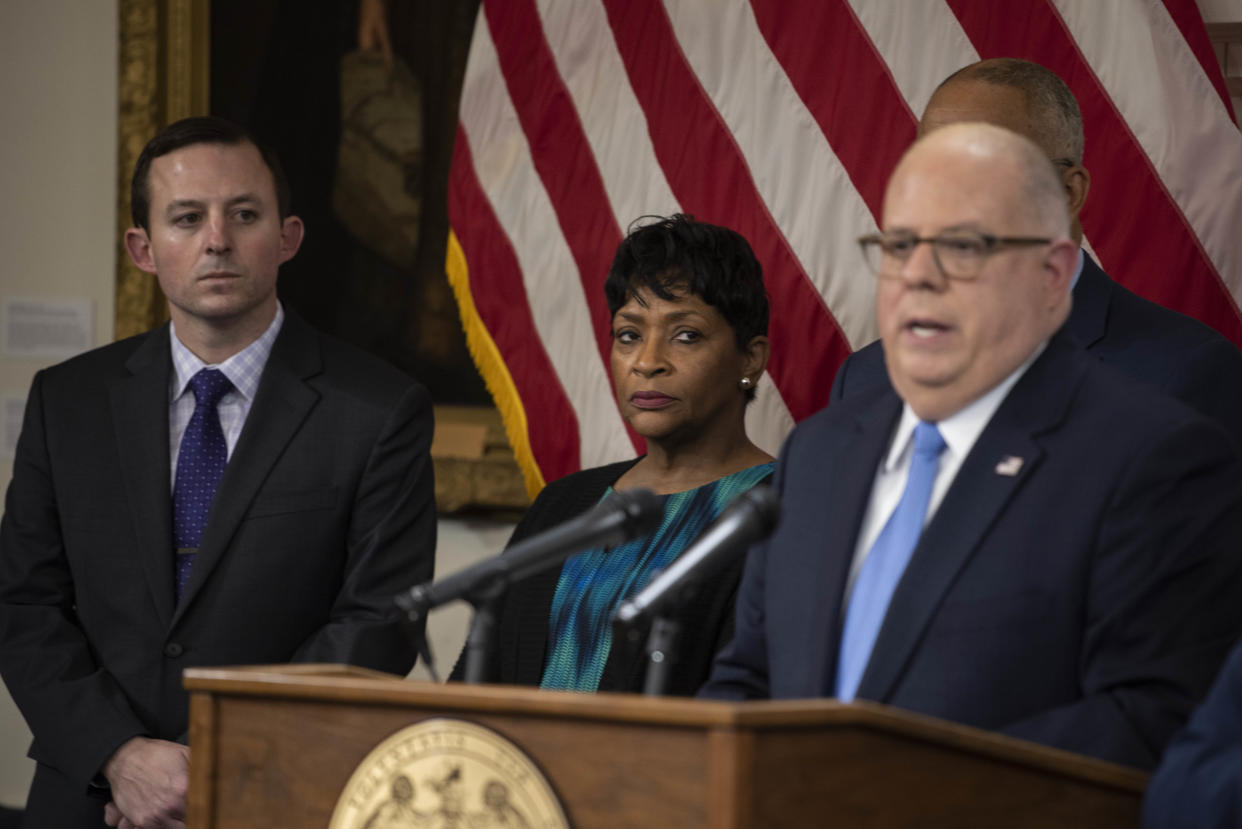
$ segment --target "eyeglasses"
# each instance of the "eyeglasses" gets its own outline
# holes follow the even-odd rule
[[[931,244],[934,261],[943,275],[950,279],[967,280],[976,278],[986,258],[1006,248],[1050,244],[1054,239],[1039,237],[998,236],[974,231],[954,231],[930,237],[920,237],[910,233],[898,232],[864,235],[857,240],[872,271],[880,278],[899,278],[904,265],[920,243]]]

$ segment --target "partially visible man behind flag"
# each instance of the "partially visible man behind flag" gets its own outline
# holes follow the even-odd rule
[[[579,468],[633,456],[643,445],[623,426],[608,384],[609,317],[600,297],[609,257],[632,219],[643,214],[691,213],[702,220],[734,227],[750,240],[768,278],[774,320],[771,362],[748,414],[748,433],[772,453],[795,423],[827,404],[834,371],[850,352],[874,339],[874,287],[853,240],[875,229],[884,184],[940,79],[984,57],[1020,57],[1042,64],[1066,81],[1081,105],[1087,139],[1084,163],[1094,173],[1091,197],[1081,216],[1087,246],[1118,281],[1149,299],[1196,317],[1242,345],[1242,245],[1242,141],[1194,0],[1167,0],[1116,7],[1084,0],[1023,0],[1005,5],[946,0],[895,5],[874,0],[730,0],[708,6],[688,0],[592,0],[560,4],[530,0],[485,0],[477,21],[465,78],[450,184],[449,270],[475,358],[500,408],[530,491]]]
[[[1072,310],[1065,327],[1092,356],[1149,387],[1178,399],[1217,422],[1226,430],[1236,449],[1242,449],[1242,350],[1206,324],[1142,298],[1114,282],[1080,246],[1072,282]],[[1055,74],[1036,63],[1012,58],[996,58],[969,65],[939,84],[920,120],[919,135],[959,122],[987,122],[1029,138],[1044,151],[1058,174],[1069,209],[1072,240],[1082,245],[1081,215],[1092,187],[1092,177],[1082,163],[1084,138],[1080,109],[1071,92]],[[833,402],[871,386],[889,383],[883,344],[877,340],[849,357],[838,370],[832,392]]]

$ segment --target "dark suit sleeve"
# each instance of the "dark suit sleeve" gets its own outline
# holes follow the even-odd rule
[[[1238,556],[1242,538],[1242,470],[1215,424],[1196,418],[1170,430],[1150,452],[1136,446],[1135,459],[1124,472],[1098,528],[1089,569],[1081,651],[1078,656],[1082,698],[1002,729],[1006,733],[1145,768],[1154,766],[1166,744],[1207,691],[1216,672],[1242,628],[1242,556]]]
[[[1178,371],[1173,373],[1166,391],[1217,422],[1225,429],[1233,443],[1235,451],[1242,455],[1242,351],[1222,337],[1213,337],[1205,340],[1182,360]]]
[[[402,588],[429,580],[433,572],[436,529],[433,472],[429,451],[433,428],[430,398],[422,385],[411,385],[391,412],[376,441],[355,492],[348,529],[346,557],[341,589],[332,607],[328,623],[312,635],[297,651],[292,661],[315,662],[342,662],[404,675],[414,665],[416,637],[422,635],[422,629],[410,631],[394,616],[393,598]]]
[[[114,678],[99,665],[77,616],[73,577],[65,555],[45,430],[41,372],[32,384],[15,457],[4,517],[0,524],[0,673],[34,735],[38,735],[39,760],[53,765],[85,792],[89,783],[110,755],[128,738],[146,733],[145,727]]]
[[[702,698],[728,700],[764,699],[769,697],[766,639],[763,607],[764,581],[767,553],[766,544],[759,544],[749,552],[739,588],[735,607],[733,637],[716,656],[708,679],[697,695]]]
[[[1171,745],[1150,782],[1145,798],[1144,825],[1152,829],[1183,827],[1190,829],[1209,829],[1213,827],[1236,827],[1242,824],[1242,645],[1234,651],[1204,704],[1196,711],[1188,726]]]

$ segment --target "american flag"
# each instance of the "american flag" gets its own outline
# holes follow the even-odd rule
[[[917,120],[939,81],[964,65],[989,57],[1020,57],[1045,65],[1067,82],[1082,107],[1092,188],[1081,218],[1089,248],[1114,279],[1154,301],[1195,316],[1242,345],[1242,141],[1208,37],[1192,0],[591,0],[483,0],[466,69],[450,180],[448,266],[473,354],[495,398],[530,489],[575,470],[633,456],[643,447],[620,418],[609,380],[609,319],[602,288],[613,253],[631,222],[640,215],[682,212],[741,231],[762,263],[772,303],[771,361],[746,420],[751,439],[773,454],[794,424],[827,404],[835,369],[850,352],[875,339],[874,284],[856,248],[856,236],[876,230],[887,176],[916,133]]]

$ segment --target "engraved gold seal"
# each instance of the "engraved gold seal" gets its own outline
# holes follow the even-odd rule
[[[367,755],[350,777],[333,813],[328,829],[569,829],[569,824],[551,786],[531,760],[515,745],[492,730],[465,721],[441,718],[427,720],[392,734]]]

